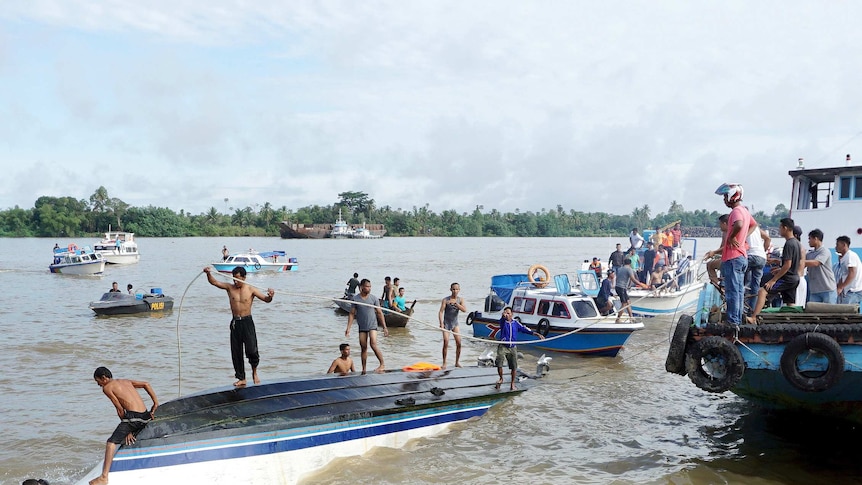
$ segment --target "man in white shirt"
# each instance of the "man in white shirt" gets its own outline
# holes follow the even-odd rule
[[[747,240],[749,247],[747,256],[748,266],[745,276],[745,284],[748,306],[753,309],[756,303],[757,298],[766,261],[766,249],[771,243],[771,239],[767,231],[763,230],[758,224],[748,236]]]
[[[836,275],[836,279],[838,298],[838,303],[843,304],[859,304],[862,300],[862,264],[858,255],[850,249],[851,242],[849,236],[839,236],[836,241],[836,251],[839,255],[839,260]]]
[[[638,228],[633,228],[629,236],[630,244],[630,249],[638,250],[642,247],[644,243],[644,239],[638,232]]]

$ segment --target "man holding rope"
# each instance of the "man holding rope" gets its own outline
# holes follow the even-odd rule
[[[388,336],[388,331],[380,305],[380,300],[371,294],[371,281],[363,278],[360,283],[360,293],[353,296],[354,303],[348,317],[347,326],[345,332],[345,337],[349,337],[351,327],[355,318],[359,326],[359,338],[361,353],[362,376],[366,374],[367,357],[369,344],[379,362],[379,366],[375,369],[375,373],[385,372],[384,359],[377,345],[377,326],[383,326],[384,336]]]
[[[217,281],[211,273],[211,268],[206,266],[203,270],[210,284],[227,291],[232,315],[230,326],[231,357],[237,380],[233,386],[240,387],[247,384],[243,358],[243,347],[252,369],[252,376],[254,384],[261,384],[257,371],[259,360],[258,345],[254,323],[251,314],[252,303],[255,297],[267,303],[272,301],[275,291],[270,287],[265,295],[254,286],[243,284],[246,277],[246,271],[244,267],[238,266],[232,270],[233,284]]]

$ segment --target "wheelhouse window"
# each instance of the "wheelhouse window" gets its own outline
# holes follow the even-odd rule
[[[513,312],[520,313],[532,314],[535,309],[536,300],[531,298],[515,297],[512,304]]]
[[[862,175],[858,175],[854,176],[848,176],[840,177],[838,186],[839,188],[839,193],[838,195],[840,200],[862,199]]]
[[[576,316],[579,318],[589,318],[598,316],[595,305],[590,302],[582,300],[572,301],[572,306]]]
[[[539,303],[538,311],[537,314],[559,318],[569,318],[569,313],[565,302],[557,301],[544,300]]]

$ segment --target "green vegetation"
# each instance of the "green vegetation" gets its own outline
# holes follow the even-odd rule
[[[305,224],[334,222],[340,209],[347,223],[372,223],[385,224],[388,236],[492,237],[497,236],[536,237],[625,236],[632,227],[649,228],[680,220],[685,233],[700,236],[713,236],[719,212],[700,210],[688,212],[674,200],[667,212],[653,216],[648,205],[636,208],[628,215],[580,212],[573,209],[567,211],[560,205],[551,210],[502,213],[493,208],[486,212],[480,204],[471,213],[445,210],[439,215],[428,209],[428,204],[408,209],[375,206],[375,201],[363,192],[345,192],[338,194],[339,201],[324,207],[316,205],[293,210],[284,207],[274,208],[269,202],[239,209],[230,208],[234,214],[223,214],[213,206],[205,213],[194,215],[159,207],[132,207],[117,198],[110,198],[105,187],[99,187],[87,201],[64,197],[40,197],[31,209],[14,208],[0,211],[0,237],[70,237],[91,236],[107,230],[110,225],[113,229],[133,232],[142,237],[227,236],[278,236],[280,221]],[[754,214],[755,219],[769,227],[776,227],[779,219],[787,215],[787,208],[780,203],[770,216],[761,211]]]

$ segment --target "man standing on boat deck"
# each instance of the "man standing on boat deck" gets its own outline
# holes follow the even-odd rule
[[[115,407],[121,422],[107,441],[103,469],[100,476],[90,481],[90,485],[100,485],[108,483],[108,476],[117,446],[123,444],[130,445],[136,442],[135,436],[154,418],[154,414],[159,405],[157,397],[148,382],[123,379],[114,379],[110,370],[105,367],[98,367],[94,373],[94,379]],[[153,405],[148,411],[137,389],[144,389],[153,401]]]
[[[836,276],[838,299],[838,303],[845,304],[857,304],[862,302],[862,264],[859,257],[854,251],[850,249],[851,239],[847,236],[839,236],[836,241],[836,251],[839,255],[838,270]]]
[[[723,245],[720,270],[724,285],[725,296],[727,307],[727,323],[739,325],[743,322],[744,296],[744,278],[747,267],[747,237],[756,224],[749,212],[742,204],[743,194],[742,184],[724,183],[714,193],[723,196],[725,206],[731,209],[728,221],[728,228]]]
[[[511,375],[511,380],[510,389],[515,391],[515,378],[518,365],[517,349],[515,343],[517,339],[517,333],[524,333],[532,335],[544,341],[544,336],[537,332],[533,331],[518,321],[513,319],[513,311],[511,307],[506,307],[503,311],[502,316],[499,322],[499,340],[502,342],[497,345],[496,365],[498,372],[499,378],[496,384],[496,389],[500,389],[503,382],[503,365],[504,361],[508,363]]]
[[[749,235],[747,241],[748,245],[747,258],[748,266],[745,275],[744,281],[747,294],[747,302],[750,308],[754,308],[761,283],[767,257],[766,250],[771,243],[771,239],[767,231],[763,230],[758,224]]]
[[[823,232],[817,228],[808,233],[809,246],[812,248],[805,256],[804,263],[808,273],[809,302],[819,302],[832,304],[837,303],[836,282],[831,263],[832,257],[830,251],[822,244],[823,236]]]
[[[225,261],[228,259],[229,253],[228,248],[224,244],[222,251],[223,257],[223,261]]]
[[[347,287],[345,291],[345,296],[352,298],[360,284],[358,277],[358,273],[354,273],[352,278],[349,279],[347,283]]]
[[[247,385],[243,357],[243,349],[251,366],[253,382],[258,385],[260,381],[257,371],[259,360],[258,345],[254,323],[251,314],[252,303],[255,297],[267,303],[271,302],[275,293],[272,288],[267,289],[266,295],[253,286],[245,284],[246,272],[245,267],[237,266],[232,270],[233,284],[217,281],[211,273],[211,268],[206,266],[203,270],[210,284],[227,291],[232,315],[230,326],[230,334],[231,356],[236,378],[234,385],[238,387]]]
[[[644,242],[644,238],[638,233],[638,228],[633,228],[629,235],[630,245],[630,250],[635,250],[635,251],[639,249],[643,246]]]
[[[625,256],[625,252],[621,251],[621,244],[617,242],[616,246],[616,250],[610,254],[608,262],[612,270],[616,271],[623,265],[623,261]]]
[[[461,286],[457,283],[452,283],[450,286],[451,295],[442,299],[440,308],[438,313],[439,325],[443,334],[443,339],[442,356],[443,360],[442,369],[446,368],[449,339],[450,332],[454,338],[456,349],[455,366],[460,368],[461,338],[458,323],[458,315],[460,311],[467,311],[462,298],[458,296]]]
[[[380,300],[371,294],[371,281],[363,278],[360,283],[360,293],[353,296],[354,303],[348,317],[347,327],[345,331],[345,337],[349,337],[350,332],[353,321],[357,321],[359,328],[359,339],[361,350],[362,375],[366,374],[367,357],[369,344],[379,362],[379,366],[375,369],[374,373],[381,373],[385,371],[384,359],[377,345],[377,326],[383,326],[384,336],[388,337],[388,331],[380,304]]]

